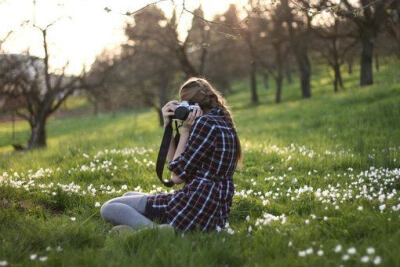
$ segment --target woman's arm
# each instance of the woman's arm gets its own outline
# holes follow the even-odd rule
[[[178,145],[174,154],[173,159],[175,159],[181,155],[184,150],[185,146],[189,136],[189,132],[184,130],[181,133]],[[171,180],[176,184],[180,184],[184,182],[184,180],[180,179],[173,171],[172,173]]]
[[[175,150],[175,138],[172,137],[170,143],[167,155],[167,161],[169,161],[173,159],[174,158]]]

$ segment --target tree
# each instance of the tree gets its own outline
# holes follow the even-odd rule
[[[116,64],[126,70],[123,78],[126,88],[136,97],[141,100],[147,105],[155,108],[158,114],[161,127],[163,123],[161,108],[167,101],[176,85],[176,80],[179,70],[183,70],[186,75],[191,74],[193,66],[189,61],[186,52],[187,42],[185,46],[184,54],[182,54],[181,46],[177,44],[176,27],[175,15],[168,21],[161,10],[154,6],[134,15],[134,24],[127,24],[125,31],[127,36],[132,44],[123,46],[123,51],[121,60]],[[185,58],[185,59],[177,57],[177,53]],[[178,52],[171,47],[177,48],[180,52]],[[181,61],[187,61],[187,64]]]
[[[381,29],[382,25],[385,25],[388,15],[389,8],[392,4],[393,0],[380,1],[372,0],[364,0],[354,1],[342,0],[338,5],[333,1],[328,1],[327,4],[331,6],[335,13],[344,18],[347,18],[355,24],[358,30],[358,34],[357,38],[360,42],[362,47],[360,58],[360,85],[363,86],[373,84],[373,65],[374,43],[377,36]]]
[[[301,12],[295,9],[290,5],[288,0],[281,0],[281,4],[283,11],[284,9],[283,16],[286,23],[289,36],[289,41],[291,49],[295,57],[297,63],[300,76],[302,98],[311,98],[311,85],[310,81],[311,77],[311,64],[308,53],[309,45],[311,38],[310,26],[311,18],[307,12]]]
[[[53,24],[52,23],[43,28],[36,26],[34,27],[40,31],[42,36],[44,55],[43,59],[29,55],[19,54],[2,54],[0,57],[0,93],[3,97],[10,98],[23,98],[25,106],[17,111],[17,115],[28,121],[31,129],[31,134],[27,144],[27,149],[29,149],[46,146],[46,124],[48,117],[56,111],[67,98],[76,90],[81,88],[80,79],[83,78],[84,73],[80,76],[68,76],[65,74],[66,64],[59,74],[55,74],[50,71],[49,63],[50,55],[48,48],[47,34],[49,29]]]
[[[338,92],[339,88],[343,88],[343,82],[341,72],[341,67],[345,62],[347,56],[351,50],[357,43],[350,37],[352,28],[348,21],[335,17],[333,23],[328,24],[324,23],[314,27],[312,27],[318,38],[315,49],[325,60],[332,69],[334,73],[333,85],[334,87],[334,92]]]

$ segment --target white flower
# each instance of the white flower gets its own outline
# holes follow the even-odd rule
[[[90,158],[88,157],[90,156],[85,153],[83,153],[83,157],[88,158]]]
[[[326,217],[325,215],[323,218],[324,221],[327,221],[328,219],[327,215]]]
[[[219,232],[223,229],[221,227],[217,225],[216,227],[216,231]]]
[[[43,256],[38,259],[43,262],[47,260],[49,258],[47,256]]]
[[[368,256],[364,256],[362,257],[361,258],[361,262],[366,263],[369,261],[369,257]]]
[[[234,234],[234,230],[230,228],[228,228],[227,231],[228,234],[233,235]]]
[[[307,224],[311,223],[310,222],[309,219],[306,219],[305,222]]]
[[[246,217],[246,221],[249,222],[250,218],[250,216],[248,214]]]
[[[250,225],[248,228],[248,232],[251,232],[252,231],[252,227]]]
[[[52,249],[49,245],[47,248],[46,246],[46,251],[51,251]]]
[[[289,241],[288,246],[289,247],[293,246],[292,245],[292,241]]]
[[[304,251],[299,251],[298,254],[298,256],[303,257],[307,256],[306,255],[306,252]]]
[[[344,254],[342,257],[343,262],[344,261],[347,261],[349,259],[349,255],[348,254]]]
[[[339,252],[342,250],[342,246],[340,244],[336,246],[334,250],[334,252],[338,253]]]
[[[75,221],[77,219],[75,217],[71,217],[70,219],[71,221]]]
[[[8,264],[9,263],[5,260],[1,261],[0,262],[0,266],[7,266]]]
[[[380,256],[376,256],[373,261],[373,262],[375,265],[379,265],[381,262],[381,257]]]
[[[363,206],[359,206],[357,209],[360,211],[364,210],[363,209]]]
[[[290,167],[289,166],[288,171],[292,171],[292,167]]]
[[[31,254],[30,256],[30,260],[35,260],[37,258],[37,254]]]
[[[375,249],[372,247],[368,247],[366,250],[368,254],[374,254],[375,253]]]
[[[100,202],[95,202],[95,207],[100,207],[101,206]]]
[[[90,168],[88,166],[84,165],[82,165],[81,168],[82,171],[86,171]]]
[[[306,250],[306,254],[308,254],[308,255],[313,253],[313,248],[309,248]]]
[[[348,254],[352,254],[351,255],[356,253],[356,249],[353,247],[352,247],[347,250]]]
[[[323,250],[318,250],[317,253],[318,256],[322,256],[324,254]]]

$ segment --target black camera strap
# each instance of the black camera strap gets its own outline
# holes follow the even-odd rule
[[[170,180],[169,181],[165,181],[162,177],[163,171],[171,140],[173,131],[171,119],[170,121],[166,126],[164,132],[157,159],[156,166],[156,172],[158,177],[163,184],[168,187],[172,187],[174,184],[174,182]],[[175,148],[177,147],[179,140],[180,136],[178,128],[178,124],[176,120],[175,121],[175,125],[177,133],[174,138],[175,140]]]

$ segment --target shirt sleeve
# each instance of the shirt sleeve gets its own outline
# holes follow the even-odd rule
[[[193,176],[198,168],[200,168],[203,160],[213,146],[216,136],[215,132],[216,130],[215,125],[212,125],[205,116],[202,116],[197,118],[190,131],[188,140],[185,147],[184,151],[176,158],[170,161],[168,165],[168,169],[175,173],[178,177],[186,182],[193,178]]]

